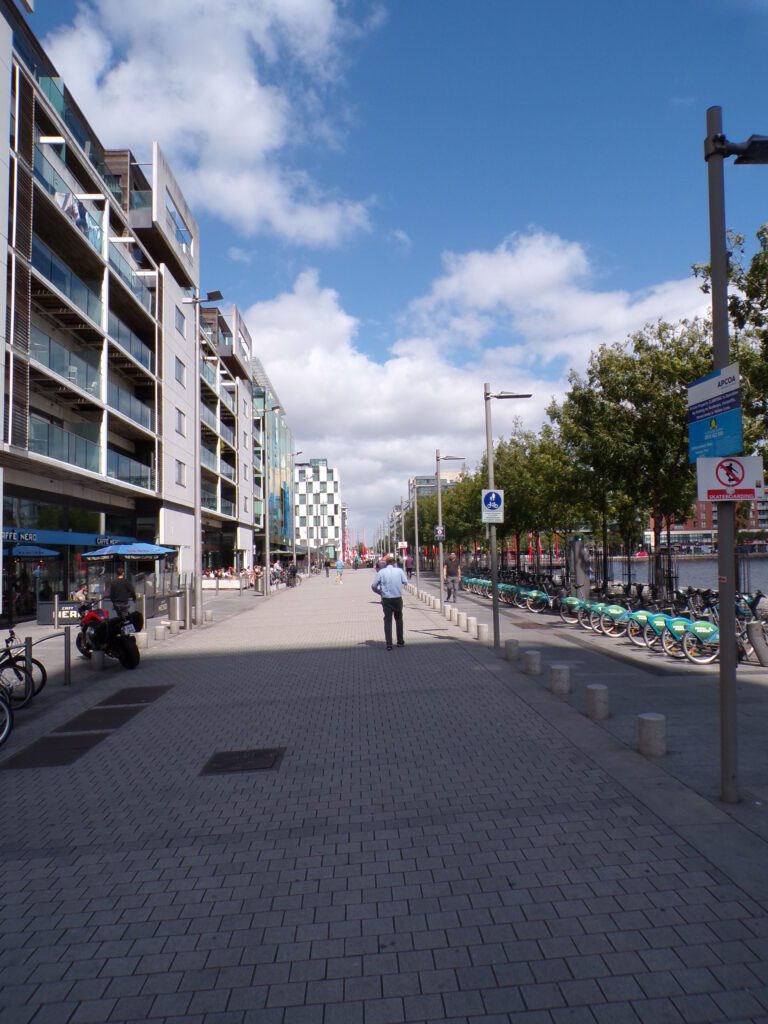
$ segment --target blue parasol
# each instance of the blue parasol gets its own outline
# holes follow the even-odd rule
[[[32,545],[18,545],[13,547],[11,553],[13,557],[20,558],[34,558],[38,559],[47,558],[61,557],[60,552],[40,546]]]
[[[150,558],[160,557],[167,554],[176,554],[176,550],[154,544],[137,542],[135,543],[109,545],[94,551],[83,553],[82,558],[103,558],[120,557],[129,559]]]

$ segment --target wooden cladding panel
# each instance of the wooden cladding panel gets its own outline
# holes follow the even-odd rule
[[[35,99],[33,87],[24,74],[19,73],[18,115],[18,151],[30,167],[33,165],[34,153],[34,131]]]
[[[17,252],[27,260],[31,260],[32,252],[32,222],[33,200],[33,187],[32,176],[25,166],[16,161],[16,205],[15,228],[13,244]]]
[[[11,419],[11,444],[17,447],[28,448],[29,398],[29,366],[27,362],[17,357],[13,357],[13,389]]]
[[[12,345],[18,350],[28,354],[30,343],[31,303],[31,275],[29,269],[16,259],[15,267],[14,308]]]

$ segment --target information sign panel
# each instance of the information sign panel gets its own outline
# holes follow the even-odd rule
[[[732,364],[688,385],[689,461],[693,463],[699,458],[739,454],[743,449],[742,421],[739,389],[740,381],[738,364]]]
[[[434,530],[434,541],[445,541],[445,529],[444,525],[435,525]]]
[[[753,501],[763,499],[765,495],[763,462],[760,456],[728,456],[724,458],[703,458],[697,460],[698,500],[703,501]]]
[[[492,524],[503,523],[504,519],[504,491],[496,489],[482,489],[481,506],[481,512],[482,522]]]

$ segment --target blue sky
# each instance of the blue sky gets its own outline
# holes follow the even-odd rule
[[[30,24],[50,41],[58,66],[95,128],[109,142],[146,150],[154,135],[172,159],[203,228],[203,288],[217,287],[247,312],[258,351],[289,412],[299,448],[338,463],[353,524],[370,529],[398,499],[408,475],[429,470],[436,447],[460,449],[473,467],[482,447],[482,382],[534,391],[535,399],[516,410],[533,427],[551,396],[562,393],[569,367],[582,368],[591,347],[620,339],[646,321],[695,314],[705,307],[689,276],[690,263],[708,257],[706,173],[702,152],[706,106],[721,103],[730,139],[768,131],[765,52],[768,23],[766,0],[646,0],[640,3],[491,0],[161,0],[132,0],[129,29],[119,0],[39,0]],[[727,170],[727,215],[730,226],[751,235],[768,216],[768,170],[748,167]],[[510,428],[513,409],[498,408],[498,434]]]

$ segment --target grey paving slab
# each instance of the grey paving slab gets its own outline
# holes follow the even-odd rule
[[[361,569],[338,587],[321,577],[265,602],[243,598],[242,614],[155,647],[129,685],[168,685],[170,690],[71,766],[13,771],[1,767],[9,754],[128,685],[125,673],[90,674],[41,711],[0,755],[0,846],[6,871],[0,925],[6,970],[0,977],[0,1022],[176,1020],[194,1022],[350,1022],[485,1021],[757,1021],[766,1016],[768,912],[739,874],[706,854],[733,820],[618,742],[409,597],[406,601],[406,647],[384,650],[380,607],[369,591],[371,574]],[[285,756],[273,771],[200,776],[201,768],[215,751],[285,747]],[[765,845],[759,838],[744,842],[736,821],[724,847],[737,864],[765,865]]]

